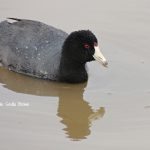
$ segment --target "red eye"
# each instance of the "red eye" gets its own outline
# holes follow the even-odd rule
[[[91,47],[87,44],[84,44],[84,48],[89,49]]]

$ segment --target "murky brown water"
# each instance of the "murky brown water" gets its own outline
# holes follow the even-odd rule
[[[110,150],[118,150],[122,149],[129,150],[150,150],[150,145],[149,141],[150,133],[150,60],[150,47],[149,43],[150,39],[150,2],[147,0],[124,0],[90,1],[80,0],[72,1],[67,0],[59,1],[42,0],[37,1],[33,0],[29,1],[17,0],[11,1],[5,0],[0,0],[0,18],[11,17],[27,18],[32,19],[39,20],[70,32],[79,29],[91,29],[97,36],[103,52],[105,56],[109,61],[109,68],[105,69],[95,62],[88,64],[89,72],[89,83],[72,85],[52,82],[37,79],[22,75],[0,68],[0,149],[5,150],[11,149],[15,150],[19,149],[54,150],[78,149],[95,150],[103,149]]]

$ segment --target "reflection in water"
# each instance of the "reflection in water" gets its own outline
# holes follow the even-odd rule
[[[80,140],[86,138],[90,133],[90,128],[92,121],[104,116],[105,111],[104,107],[100,107],[97,111],[93,111],[90,105],[83,98],[83,94],[85,86],[86,88],[86,83],[84,84],[67,84],[52,82],[44,80],[37,79],[11,72],[2,68],[0,68],[0,83],[3,83],[5,88],[7,88],[16,92],[29,94],[43,96],[55,96],[59,97],[58,113],[57,115],[61,118],[61,122],[66,126],[64,130],[70,139],[75,140]]]
[[[105,109],[102,107],[100,107],[95,113],[92,109],[87,102],[83,100],[83,96],[84,88],[86,85],[87,84],[80,84],[80,87],[79,85],[75,85],[72,87],[65,88],[61,91],[60,95],[58,111],[58,116],[62,118],[62,120],[61,122],[66,125],[66,128],[64,129],[71,139],[75,140],[79,140],[84,138],[90,134],[90,129],[89,129],[92,122],[94,120],[98,119],[98,118],[103,116],[105,112]]]

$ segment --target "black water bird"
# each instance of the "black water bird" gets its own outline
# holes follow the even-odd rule
[[[24,19],[8,18],[15,22],[10,22],[6,20],[0,23],[0,62],[4,67],[16,72],[21,73],[40,78],[58,81],[63,82],[73,83],[77,83],[84,82],[88,80],[88,75],[86,69],[86,63],[91,61],[96,60],[104,65],[102,66],[107,66],[107,62],[105,58],[102,54],[98,46],[98,41],[95,35],[89,30],[81,30],[73,32],[69,34],[61,30],[46,24],[36,21],[28,20]]]

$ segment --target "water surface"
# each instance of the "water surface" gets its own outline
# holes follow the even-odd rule
[[[89,1],[81,0],[71,1],[67,0],[59,1],[51,1],[45,0],[41,1],[29,0],[24,1],[20,0],[9,1],[0,0],[0,18],[11,17],[26,18],[38,20],[62,29],[69,33],[72,31],[80,29],[91,29],[97,36],[101,48],[105,56],[109,62],[109,66],[106,70],[96,62],[88,63],[89,80],[87,83],[75,85],[51,82],[45,80],[41,80],[11,72],[0,67],[0,149],[6,150],[11,149],[35,149],[40,150],[57,149],[85,149],[89,150],[94,149],[118,150],[122,149],[129,150],[150,150],[149,140],[150,134],[150,78],[150,47],[149,43],[150,39],[150,21],[149,17],[150,13],[150,2],[147,0],[124,0]]]

